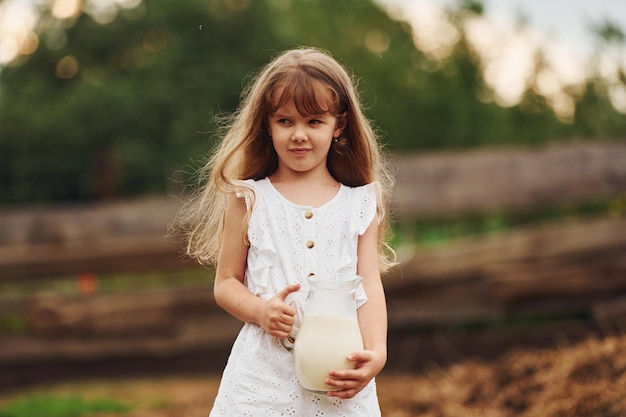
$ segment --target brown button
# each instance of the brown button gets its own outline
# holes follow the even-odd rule
[[[314,247],[314,241],[310,240],[306,242],[306,247],[310,249]]]
[[[313,217],[313,213],[310,211],[306,211],[304,215],[306,219],[311,219]]]
[[[307,278],[309,278],[316,275],[314,274],[316,273],[311,272],[307,275]]]

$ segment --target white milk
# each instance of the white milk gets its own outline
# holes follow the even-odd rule
[[[299,381],[305,389],[316,392],[325,392],[336,389],[324,383],[325,379],[329,377],[329,370],[353,369],[356,363],[346,360],[347,355],[354,352],[363,350],[363,344],[357,320],[338,316],[311,314],[305,314],[295,340],[294,350],[296,371]]]

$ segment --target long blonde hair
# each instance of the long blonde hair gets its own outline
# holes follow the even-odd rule
[[[329,152],[327,159],[327,166],[332,176],[339,182],[352,187],[377,182],[382,193],[378,209],[380,221],[379,229],[380,269],[385,272],[394,262],[395,254],[386,242],[389,236],[387,204],[393,180],[386,166],[376,134],[361,108],[355,82],[345,69],[327,53],[314,48],[299,48],[285,51],[264,67],[242,93],[239,108],[222,123],[221,140],[209,160],[199,171],[199,186],[184,205],[176,222],[176,229],[183,234],[186,244],[186,254],[203,265],[212,265],[216,264],[222,238],[224,213],[228,196],[234,192],[241,192],[253,199],[253,191],[240,182],[246,179],[262,179],[272,174],[278,167],[278,157],[273,147],[267,126],[268,119],[277,108],[291,100],[302,115],[319,114],[330,110],[336,115],[346,115],[347,124],[341,137]],[[332,103],[319,103],[317,93],[321,87],[330,93]],[[244,227],[246,227],[252,204],[250,204]]]

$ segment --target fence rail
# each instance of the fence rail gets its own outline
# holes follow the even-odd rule
[[[397,156],[393,162],[397,175],[397,183],[394,193],[394,203],[400,217],[450,216],[499,210],[518,210],[562,204],[574,204],[613,197],[626,192],[626,141],[605,143],[575,143],[563,145],[555,145],[537,149],[490,149],[466,152],[435,154]]]

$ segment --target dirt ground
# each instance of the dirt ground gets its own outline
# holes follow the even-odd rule
[[[467,360],[445,368],[439,368],[417,375],[394,375],[383,373],[378,378],[379,396],[384,417],[510,417],[626,417],[626,336],[600,339],[591,339],[576,345],[544,350],[514,350],[493,363],[473,360]],[[18,396],[40,394],[79,395],[85,398],[113,398],[133,406],[134,410],[123,417],[207,417],[219,382],[219,376],[198,378],[178,377],[73,383],[37,388],[0,400],[0,406]]]

